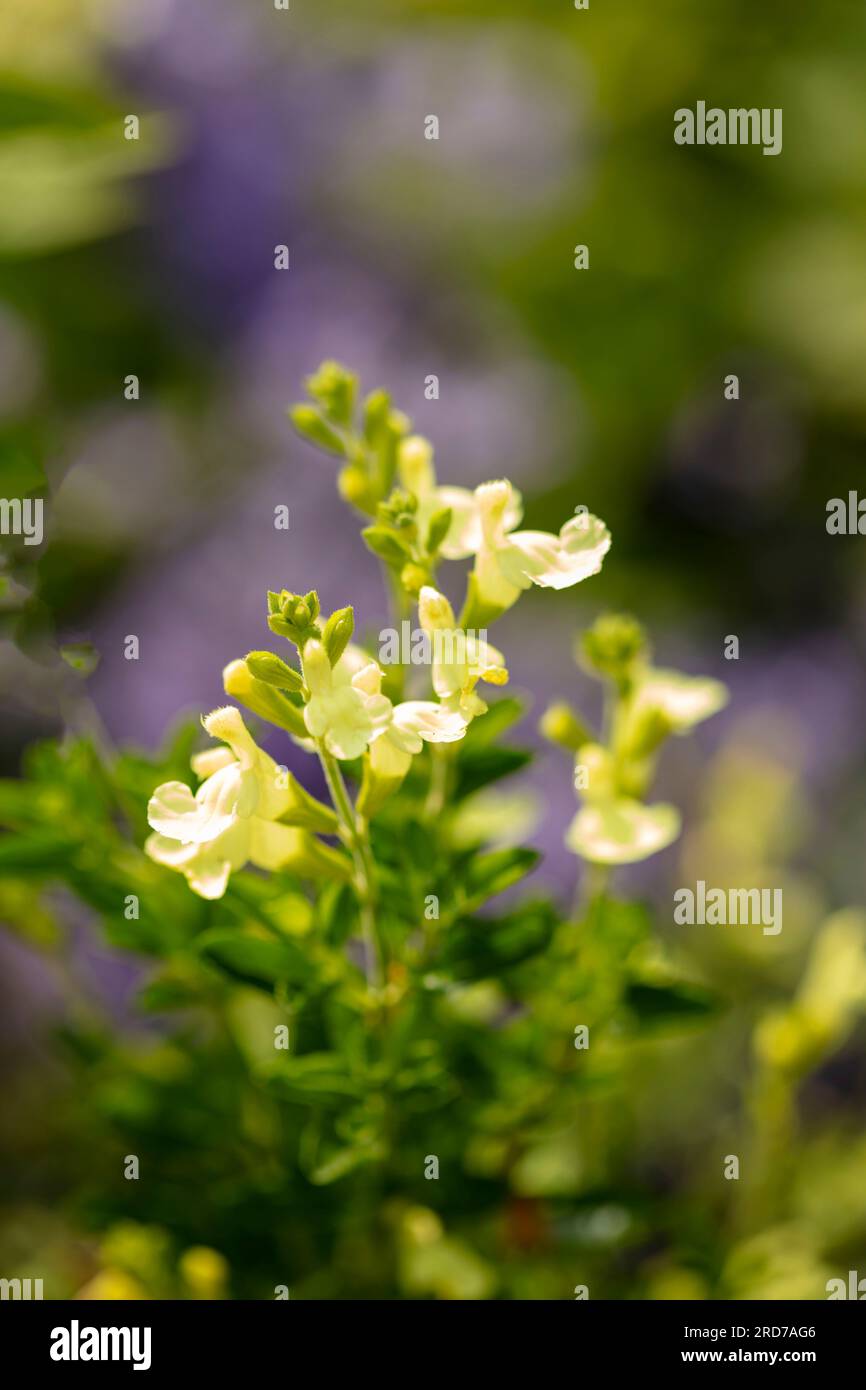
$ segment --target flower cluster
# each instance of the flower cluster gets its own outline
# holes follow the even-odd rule
[[[575,754],[575,787],[584,802],[566,832],[566,843],[576,854],[591,863],[612,866],[640,861],[669,846],[680,835],[681,821],[677,808],[666,803],[647,804],[645,798],[654,775],[659,751],[668,736],[687,734],[699,723],[719,711],[727,702],[727,688],[716,679],[691,677],[651,666],[645,636],[639,624],[627,616],[612,615],[601,618],[584,636],[578,655],[581,665],[608,684],[608,726],[604,741],[592,737],[572,710],[563,704],[549,709],[542,722],[542,729],[550,738]]]
[[[204,778],[196,793],[178,781],[159,786],[150,801],[148,853],[158,862],[184,873],[193,891],[210,898],[224,894],[230,874],[249,862],[263,869],[290,868],[301,876],[349,875],[368,907],[372,891],[364,824],[400,786],[425,744],[449,745],[462,740],[471,721],[487,711],[478,684],[503,685],[509,679],[504,656],[475,631],[503,614],[529,587],[567,589],[598,572],[612,542],[604,524],[581,508],[555,533],[517,529],[522,515],[521,495],[504,479],[474,489],[438,485],[430,442],[414,434],[384,392],[373,392],[358,406],[356,378],[334,363],[326,363],[307,383],[311,401],[291,409],[294,425],[310,442],[343,459],[338,485],[343,496],[373,521],[362,533],[367,546],[382,562],[401,617],[416,603],[420,627],[432,639],[431,698],[403,698],[404,670],[384,672],[372,656],[353,643],[354,613],[348,606],[323,619],[318,593],[271,592],[268,596],[268,627],[295,649],[296,661],[268,651],[254,651],[224,669],[226,694],[321,758],[335,810],[314,800],[253,741],[236,708],[220,709],[205,717],[204,726],[224,747],[194,759],[194,771]],[[442,560],[474,558],[460,618],[436,585],[436,568]],[[361,785],[354,804],[343,781],[340,764],[350,764]],[[336,835],[344,842],[336,849],[318,838]]]

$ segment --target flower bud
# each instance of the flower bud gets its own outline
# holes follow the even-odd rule
[[[339,363],[330,360],[322,363],[316,373],[306,379],[305,385],[310,395],[320,406],[328,419],[345,428],[351,425],[354,412],[354,405],[357,386],[357,378]]]
[[[576,715],[570,705],[565,702],[555,702],[548,707],[541,718],[539,727],[542,734],[546,739],[572,753],[576,753],[581,746],[590,740],[589,732]]]
[[[303,655],[303,667],[306,684],[313,695],[330,692],[332,686],[331,665],[327,652],[323,643],[317,640],[311,640],[305,644]]]
[[[309,442],[330,453],[343,457],[346,451],[344,443],[337,432],[328,425],[314,407],[306,404],[300,404],[290,408],[289,417],[297,432]]]
[[[598,618],[592,627],[583,634],[577,654],[580,664],[594,673],[621,683],[626,682],[636,663],[647,655],[647,645],[644,630],[638,622],[628,615],[609,614]]]
[[[302,675],[275,654],[265,651],[254,651],[247,654],[245,661],[250,671],[255,678],[279,689],[294,692],[301,692],[303,685]]]
[[[419,617],[422,628],[426,631],[453,629],[456,625],[454,614],[450,603],[446,597],[431,586],[425,585],[420,590],[418,603],[419,611]]]
[[[414,563],[410,562],[403,567],[400,574],[400,581],[403,588],[412,596],[417,596],[421,588],[427,584],[430,577],[429,573],[425,568]]]
[[[347,606],[332,613],[324,627],[322,639],[332,667],[336,665],[346,648],[353,634],[354,628],[354,616],[352,606]]]
[[[413,435],[401,440],[398,449],[398,472],[405,487],[418,496],[422,496],[435,486],[435,475],[433,469],[433,445],[421,435]]]
[[[359,510],[371,515],[375,512],[377,499],[374,487],[365,469],[360,464],[352,463],[341,469],[338,478],[338,490],[342,499]]]
[[[244,660],[236,660],[228,664],[223,671],[223,682],[226,693],[252,712],[271,723],[301,738],[307,738],[308,734],[301,710],[290,702],[287,697],[271,685],[255,678]]]
[[[320,631],[315,621],[319,613],[319,600],[315,589],[302,596],[283,590],[278,597],[269,593],[268,597],[269,609],[268,624],[271,630],[277,634],[286,637],[301,649],[308,638],[321,636]]]

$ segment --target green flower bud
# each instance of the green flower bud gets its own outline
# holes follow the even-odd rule
[[[255,678],[244,660],[237,660],[230,663],[223,671],[223,682],[226,693],[252,712],[271,723],[301,738],[309,738],[301,710],[289,701],[287,697],[272,686]]]
[[[338,475],[338,490],[343,500],[370,516],[375,513],[377,500],[374,486],[366,471],[360,464],[352,463],[343,468]]]
[[[388,426],[390,431],[396,436],[401,437],[407,434],[411,428],[411,419],[403,412],[397,409],[390,411],[388,418]]]
[[[546,739],[572,753],[576,753],[580,746],[590,741],[591,734],[577,716],[570,705],[565,702],[555,702],[549,706],[541,718],[539,727],[542,734]]]
[[[315,621],[320,611],[319,599],[315,590],[301,596],[282,590],[275,604],[273,594],[268,595],[269,610],[268,624],[272,632],[287,638],[300,648],[312,637],[320,638],[320,630]]]
[[[400,581],[403,588],[414,597],[418,595],[422,587],[430,583],[431,577],[428,570],[414,562],[410,562],[402,568],[400,575]]]
[[[383,431],[387,429],[390,409],[390,396],[385,390],[377,390],[370,393],[365,400],[363,409],[364,425],[364,438],[368,444],[373,445],[380,439]]]
[[[641,625],[629,615],[602,615],[583,635],[576,655],[579,663],[592,672],[622,684],[627,682],[635,665],[647,656],[647,642],[645,633]]]
[[[310,395],[320,406],[329,420],[345,428],[350,427],[352,423],[357,385],[357,378],[345,368],[335,361],[324,361],[316,373],[306,379],[305,385]]]
[[[411,548],[406,544],[391,530],[383,526],[373,526],[365,528],[362,532],[362,537],[369,550],[390,565],[403,565],[411,559]]]
[[[417,533],[415,518],[418,503],[416,496],[400,489],[394,489],[386,501],[379,504],[377,511],[377,521],[383,525],[404,532],[406,537],[414,539]]]
[[[354,616],[352,606],[347,606],[332,613],[324,627],[322,635],[322,640],[332,667],[336,665],[346,648],[353,634],[354,628]]]
[[[440,548],[450,528],[453,515],[452,508],[445,508],[434,513],[429,522],[426,546],[429,554],[434,555]]]
[[[300,692],[303,687],[302,675],[276,655],[266,651],[254,651],[247,654],[245,661],[253,676],[257,679],[277,688],[295,693]]]
[[[288,414],[297,432],[311,443],[327,452],[345,457],[346,449],[343,440],[323,419],[317,410],[312,405],[300,404],[290,408]]]

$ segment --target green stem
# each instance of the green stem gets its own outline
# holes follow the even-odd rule
[[[390,614],[395,630],[400,634],[402,621],[411,616],[411,603],[397,575],[387,566],[383,564],[383,576],[389,600]],[[405,692],[406,682],[406,665],[401,661],[393,666],[391,677],[397,696],[395,703],[402,699]]]
[[[594,902],[606,894],[610,883],[611,871],[609,866],[584,861],[584,869],[578,879],[574,895],[573,914],[577,921],[588,913]]]
[[[448,745],[434,744],[430,744],[431,762],[430,779],[424,809],[425,820],[434,821],[442,814],[446,803],[451,762]]]
[[[365,949],[365,966],[368,985],[372,988],[382,989],[385,979],[385,954],[376,919],[375,866],[369,841],[366,821],[357,814],[350,797],[337,760],[319,742],[318,752],[332,801],[340,823],[343,838],[352,853],[354,873],[352,882],[359,906]]]

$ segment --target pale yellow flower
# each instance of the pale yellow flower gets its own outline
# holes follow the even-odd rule
[[[374,737],[389,724],[392,714],[392,704],[380,691],[381,673],[375,662],[369,662],[351,675],[349,665],[343,659],[332,669],[325,647],[319,641],[311,640],[305,644],[302,658],[304,678],[311,696],[304,710],[304,721],[309,732],[314,738],[323,742],[327,751],[340,760],[351,760],[361,755]]]
[[[501,686],[508,682],[508,675],[503,654],[478,633],[458,628],[452,607],[446,597],[430,586],[424,586],[419,593],[419,619],[432,644],[432,682],[435,691],[444,707],[461,715],[466,722],[486,711],[487,705],[477,694],[475,689],[479,681]]]
[[[193,769],[206,777],[195,795],[185,783],[174,781],[158,786],[148,804],[148,821],[155,833],[148,838],[144,849],[154,861],[184,874],[193,892],[211,900],[223,896],[230,874],[249,862],[269,870],[309,860],[317,848],[324,857],[330,853],[302,829],[278,823],[278,818],[290,812],[297,798],[291,781],[252,739],[237,708],[228,706],[215,710],[202,721],[209,734],[229,746],[194,756]]]

